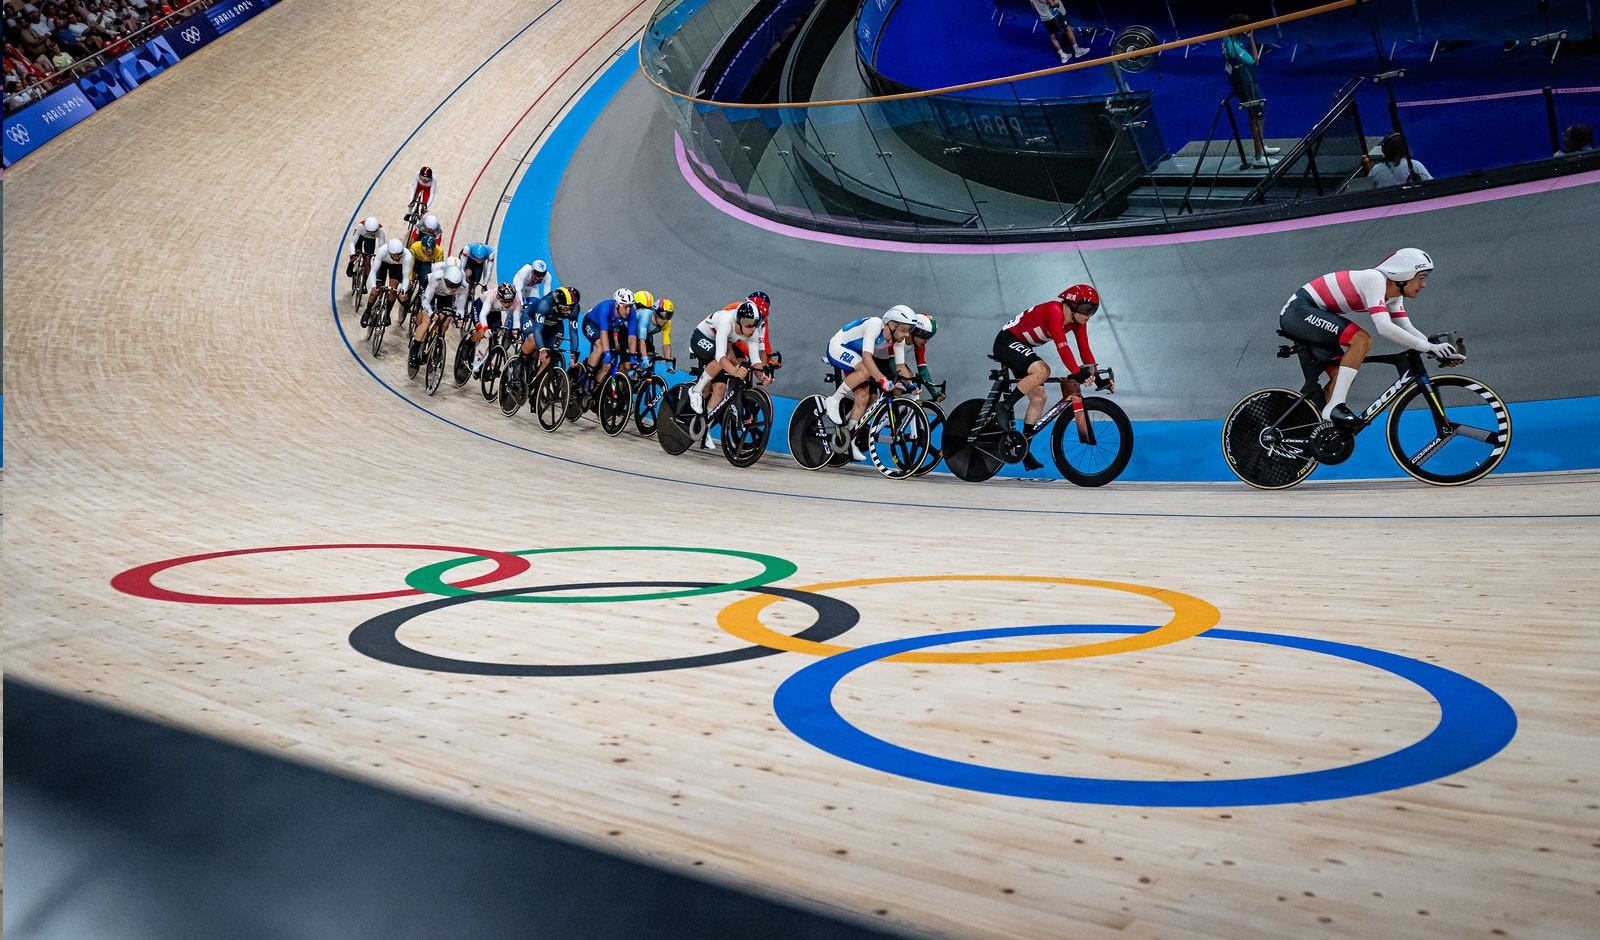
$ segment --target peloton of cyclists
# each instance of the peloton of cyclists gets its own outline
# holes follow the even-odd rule
[[[1402,248],[1371,269],[1333,272],[1310,281],[1295,292],[1279,314],[1280,329],[1291,337],[1318,346],[1343,348],[1336,368],[1330,368],[1321,418],[1348,429],[1360,427],[1360,419],[1346,404],[1349,389],[1372,345],[1371,335],[1345,317],[1361,311],[1370,315],[1376,332],[1399,345],[1433,355],[1446,362],[1466,361],[1450,343],[1433,343],[1411,323],[1403,302],[1415,298],[1426,286],[1428,275],[1434,266],[1430,256],[1418,248]]]
[[[376,253],[377,246],[388,240],[383,227],[375,216],[370,216],[356,225],[352,231],[348,249],[348,257],[345,277],[353,277],[355,273],[355,261],[358,254],[364,254],[370,261]]]
[[[712,380],[725,372],[741,379],[749,376],[751,367],[759,369],[762,364],[759,343],[753,341],[764,320],[755,301],[746,300],[729,309],[725,307],[714,312],[697,325],[691,339],[691,352],[703,371],[688,395],[691,408],[701,414],[716,408],[725,390],[725,383],[712,384]],[[752,363],[749,368],[742,363],[747,358]],[[710,398],[705,397],[709,386]],[[758,372],[758,382],[763,374]]]

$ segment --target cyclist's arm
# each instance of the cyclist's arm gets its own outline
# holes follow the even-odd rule
[[[671,349],[672,343],[671,337],[672,321],[668,319],[662,328],[663,348],[664,353],[667,358],[672,358],[672,353]]]
[[[412,266],[411,261],[413,260],[407,252],[407,256],[400,265],[401,274],[399,290],[402,295],[408,292],[410,286]]]
[[[356,226],[352,229],[347,247],[347,255],[354,255],[356,252],[356,244],[359,239],[360,235],[364,230],[362,224],[358,222]]]
[[[433,303],[436,292],[437,281],[430,277],[423,292],[421,300],[422,310],[427,314],[431,315],[433,311]]]
[[[1375,330],[1380,335],[1399,345],[1421,352],[1426,352],[1432,347],[1426,337],[1414,328],[1408,330],[1409,318],[1401,315],[1401,319],[1407,321],[1405,326],[1396,323],[1387,307],[1376,306],[1369,309]]]
[[[1093,371],[1095,367],[1097,360],[1089,345],[1087,324],[1075,324],[1071,330],[1081,356],[1083,367]]]
[[[377,272],[382,267],[383,259],[386,253],[381,254],[375,254],[373,261],[369,266],[368,279],[366,286],[368,293],[377,287]]]
[[[1061,358],[1064,368],[1069,375],[1080,371],[1080,367],[1067,342],[1064,324],[1064,313],[1057,313],[1048,319],[1049,334]]]

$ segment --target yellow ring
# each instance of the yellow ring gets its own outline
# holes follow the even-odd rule
[[[1143,595],[1163,602],[1175,611],[1171,621],[1152,631],[1103,642],[1045,649],[987,653],[904,653],[889,657],[886,661],[928,663],[959,663],[976,664],[1044,661],[1099,656],[1151,648],[1194,637],[1220,622],[1220,611],[1209,603],[1192,595],[1144,585],[1083,579],[1016,575],[934,575],[861,579],[810,585],[796,590],[816,591],[891,583],[941,581],[990,581],[1051,583],[1095,587]],[[853,649],[849,647],[804,640],[771,630],[759,621],[759,611],[780,598],[767,595],[754,595],[729,605],[718,614],[718,625],[725,631],[755,645],[824,657]]]

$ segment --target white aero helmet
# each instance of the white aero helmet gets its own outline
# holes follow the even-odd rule
[[[535,276],[542,277],[548,272],[548,268],[546,262],[541,259],[537,259],[532,262],[531,267]]]
[[[926,318],[917,314],[909,307],[905,305],[895,305],[887,310],[881,318],[887,323],[899,323],[914,327],[920,327],[926,329]]]
[[[379,220],[374,216],[369,216],[364,220],[363,225],[364,230],[369,234],[376,234],[381,227]]]
[[[435,214],[429,214],[424,217],[422,224],[423,229],[435,232],[440,230],[439,222]]]
[[[452,287],[460,287],[463,281],[463,274],[460,268],[454,265],[447,266],[443,275],[443,279],[446,284]]]
[[[404,251],[404,247],[400,239],[396,238],[392,238],[387,242],[386,249],[387,253],[391,255],[396,255],[400,254]]]
[[[1415,248],[1403,248],[1393,253],[1375,268],[1388,279],[1398,283],[1405,283],[1420,273],[1433,270],[1434,266],[1432,259],[1426,252]]]
[[[618,288],[614,295],[614,300],[617,305],[633,305],[634,301],[634,297],[633,292],[625,288]]]

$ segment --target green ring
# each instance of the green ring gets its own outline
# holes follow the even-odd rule
[[[494,601],[525,603],[589,603],[671,599],[742,590],[775,582],[796,573],[798,567],[791,562],[777,557],[758,553],[724,549],[663,546],[581,546],[518,551],[505,554],[521,556],[554,553],[600,551],[671,552],[691,552],[741,557],[760,562],[764,567],[763,572],[748,578],[711,587],[629,595],[581,595],[577,596],[517,595],[489,598]],[[413,589],[436,595],[451,596],[475,595],[479,592],[446,583],[442,577],[455,567],[486,559],[481,556],[471,556],[437,563],[416,569],[406,576],[405,583]]]

